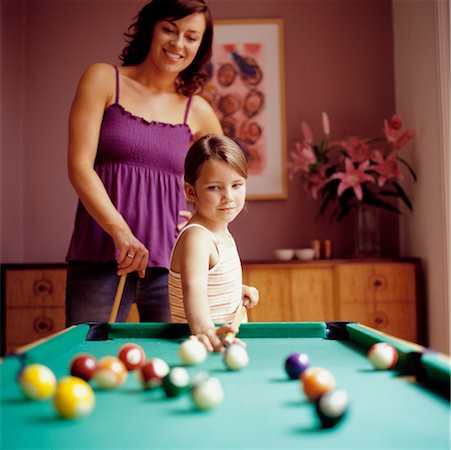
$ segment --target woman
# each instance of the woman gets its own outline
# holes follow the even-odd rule
[[[180,215],[186,215],[182,178],[184,160],[191,141],[209,133],[223,134],[220,124],[210,105],[198,95],[207,78],[203,68],[210,58],[213,30],[211,15],[204,0],[152,0],[143,7],[127,33],[128,43],[121,54],[122,66],[118,68],[104,63],[92,64],[81,78],[70,113],[68,161],[69,177],[80,199],[72,238],[67,257],[68,263],[66,324],[108,320],[118,283],[118,275],[129,273],[117,319],[125,320],[132,302],[136,300],[141,321],[168,321],[170,316],[167,289],[167,279],[170,252],[176,237]]]

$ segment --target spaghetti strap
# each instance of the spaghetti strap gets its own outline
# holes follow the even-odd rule
[[[189,112],[189,111],[191,105],[192,97],[191,95],[188,99],[188,100],[185,112],[184,119],[183,123],[186,124]]]
[[[119,102],[119,73],[118,68],[115,64],[114,66],[116,74],[116,89],[115,104],[118,104]]]

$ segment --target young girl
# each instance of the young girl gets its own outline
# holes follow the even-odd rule
[[[243,304],[248,308],[255,306],[258,302],[258,292],[255,288],[243,285],[241,264],[235,243],[228,229],[228,225],[236,218],[243,208],[245,203],[247,172],[247,162],[244,154],[238,144],[225,136],[207,135],[194,143],[190,149],[185,160],[184,172],[185,182],[184,186],[187,199],[195,204],[195,213],[178,237],[172,251],[169,275],[169,292],[171,316],[171,322],[188,323],[191,331],[206,347],[210,351],[222,351],[224,344],[224,338],[229,332],[237,333],[228,323],[232,321],[239,307]],[[220,327],[215,327],[215,323],[225,323]]]

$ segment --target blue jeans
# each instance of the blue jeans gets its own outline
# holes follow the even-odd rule
[[[86,261],[73,261],[69,263],[66,290],[66,326],[82,323],[93,322],[107,322],[111,311],[119,280],[116,261],[102,263]],[[168,295],[168,271],[164,268],[147,268],[145,278],[139,278],[136,272],[128,274],[117,318],[118,323],[126,321],[131,305],[136,302],[141,322],[170,322],[170,313]]]

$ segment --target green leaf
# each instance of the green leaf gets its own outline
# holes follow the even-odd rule
[[[397,159],[399,161],[407,167],[411,174],[413,179],[416,183],[417,180],[417,177],[415,172],[408,162],[402,158],[398,156]]]

